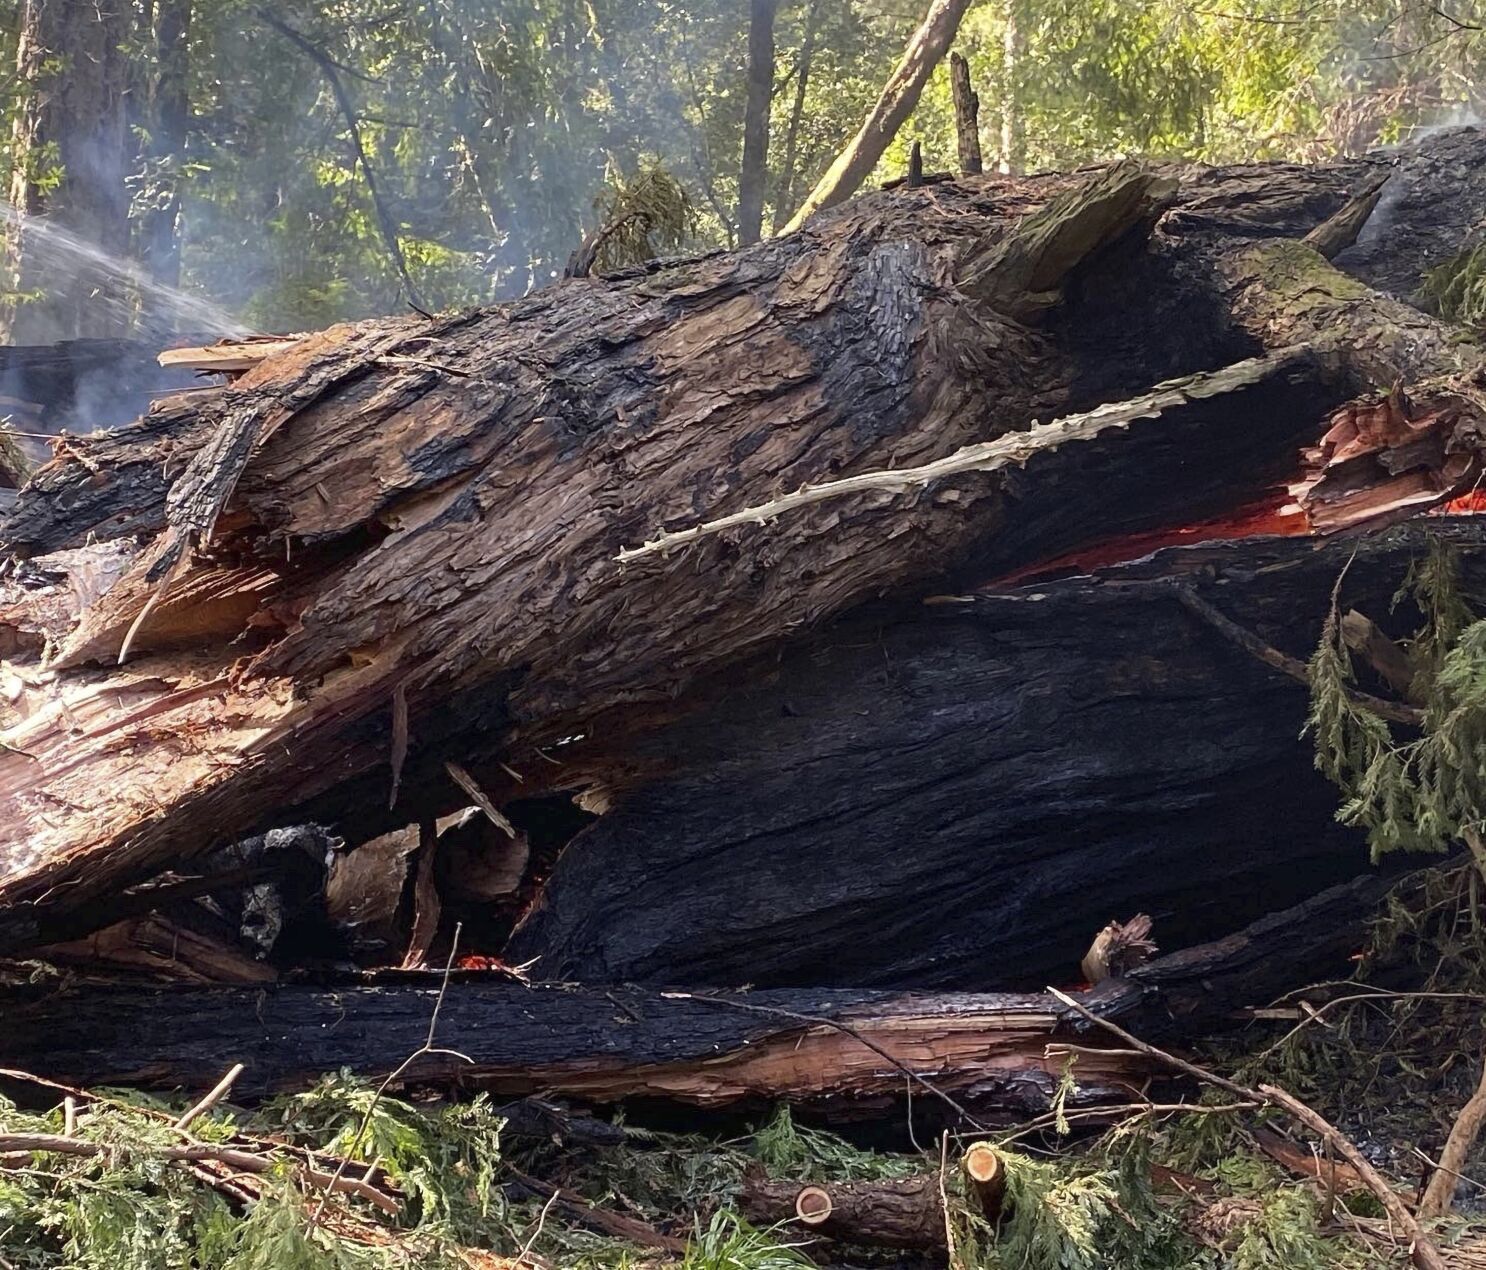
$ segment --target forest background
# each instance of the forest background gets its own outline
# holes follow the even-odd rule
[[[3,6],[1,165],[9,196],[6,271],[0,282],[0,339],[20,344],[83,336],[198,334],[232,326],[292,331],[415,305],[433,310],[496,301],[551,284],[585,236],[626,206],[648,208],[643,232],[611,245],[608,258],[732,246],[781,229],[857,129],[924,15],[923,0],[349,0],[264,6],[232,0],[27,0]],[[1486,3],[1356,0],[983,0],[966,11],[955,39],[981,100],[980,133],[987,166],[1014,173],[1133,155],[1206,161],[1313,160],[1406,140],[1422,129],[1474,121],[1486,88]],[[949,63],[937,65],[914,111],[880,161],[872,182],[899,177],[917,140],[928,171],[956,166]],[[91,252],[127,286],[73,277]],[[50,236],[19,234],[17,211],[43,216]],[[177,286],[217,307],[159,302]],[[744,163],[750,102],[759,140]]]

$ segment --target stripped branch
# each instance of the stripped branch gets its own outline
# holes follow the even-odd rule
[[[1248,359],[1214,372],[1199,374],[1159,385],[1145,396],[1101,407],[959,449],[942,459],[911,468],[877,470],[814,485],[804,485],[795,493],[681,530],[665,532],[637,547],[623,549],[615,558],[622,563],[671,550],[735,528],[766,523],[785,514],[837,498],[864,493],[904,493],[955,475],[993,472],[1023,466],[1035,456],[1071,442],[1088,441],[1195,400],[1244,389],[1291,370],[1310,357],[1310,350],[1302,345],[1265,358]]]

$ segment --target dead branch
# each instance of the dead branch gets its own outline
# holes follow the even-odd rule
[[[1459,1112],[1451,1128],[1437,1166],[1432,1174],[1418,1207],[1419,1215],[1426,1219],[1443,1217],[1450,1212],[1463,1167],[1486,1122],[1486,1061],[1483,1061],[1482,1071],[1477,1088]]]
[[[1398,1195],[1350,1140],[1314,1110],[1287,1092],[1275,1086],[1262,1084],[1252,1089],[1146,1043],[1108,1019],[1100,1018],[1081,1003],[1056,989],[1048,988],[1049,993],[1092,1023],[1108,1031],[1136,1050],[1202,1083],[1218,1087],[1244,1100],[1266,1103],[1281,1109],[1319,1136],[1348,1162],[1383,1206],[1390,1218],[1409,1238],[1411,1256],[1418,1270],[1447,1270],[1444,1258]]]

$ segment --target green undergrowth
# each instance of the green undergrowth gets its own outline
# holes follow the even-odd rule
[[[750,1132],[733,1138],[629,1129],[619,1145],[569,1147],[553,1141],[501,1144],[500,1119],[485,1100],[421,1105],[384,1097],[372,1108],[368,1086],[341,1075],[255,1110],[220,1109],[192,1127],[202,1142],[248,1133],[374,1164],[404,1198],[404,1216],[394,1222],[359,1201],[338,1201],[316,1222],[321,1194],[286,1165],[264,1181],[261,1197],[244,1205],[151,1151],[181,1142],[159,1113],[181,1108],[130,1094],[87,1106],[77,1136],[118,1148],[108,1159],[42,1154],[0,1170],[0,1252],[6,1266],[123,1270],[197,1267],[227,1270],[339,1270],[343,1268],[491,1266],[476,1250],[510,1258],[527,1251],[529,1264],[600,1270],[668,1264],[687,1270],[776,1270],[812,1264],[810,1242],[788,1228],[756,1229],[738,1217],[735,1200],[747,1174],[816,1181],[873,1180],[940,1171],[940,1150],[874,1151],[797,1122],[783,1109]],[[952,1214],[956,1266],[989,1270],[1147,1270],[1183,1266],[1225,1268],[1385,1265],[1369,1246],[1322,1230],[1318,1196],[1255,1153],[1235,1118],[1215,1115],[1131,1123],[1094,1141],[1006,1139],[1008,1212],[995,1228],[974,1213],[951,1165],[942,1172]],[[586,1230],[572,1210],[512,1185],[518,1172],[558,1184],[571,1194],[689,1241],[681,1259]],[[0,1102],[0,1124],[6,1134],[61,1132],[60,1110],[27,1110]],[[1155,1162],[1179,1168],[1209,1190],[1196,1201],[1152,1182]],[[1198,1220],[1217,1197],[1237,1203],[1233,1229],[1204,1233]],[[832,1264],[903,1265],[900,1254],[833,1250]],[[951,1138],[943,1147],[952,1163],[963,1143]],[[942,1252],[921,1264],[945,1264]]]

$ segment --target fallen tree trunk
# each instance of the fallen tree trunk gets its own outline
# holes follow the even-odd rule
[[[627,741],[622,757],[572,755],[570,779],[598,784],[625,762],[624,796],[568,844],[505,952],[513,963],[536,959],[536,974],[589,981],[778,986],[865,985],[944,989],[1031,988],[1073,977],[1094,933],[1110,920],[1150,913],[1163,951],[1212,940],[1354,874],[1367,849],[1360,833],[1336,823],[1337,792],[1314,768],[1310,739],[1301,737],[1310,702],[1307,688],[1213,624],[1211,613],[1300,668],[1317,644],[1338,576],[1346,569],[1343,603],[1385,618],[1399,582],[1436,533],[1458,544],[1471,580],[1486,572],[1486,522],[1466,518],[1406,526],[1361,541],[1264,537],[1169,548],[1143,559],[1093,570],[1073,559],[1060,566],[1080,576],[1009,588],[967,586],[915,611],[868,612],[805,641],[797,650],[705,695],[692,715]]]
[[[936,1092],[987,1116],[1045,1110],[1066,1061],[1045,1054],[1049,1042],[1085,1036],[1079,1018],[1046,993],[925,996],[857,989],[797,989],[728,994],[518,983],[501,976],[456,974],[437,1008],[435,1040],[448,1049],[419,1057],[404,1075],[408,1083],[451,1081],[515,1096],[538,1092],[599,1102],[654,1097],[706,1106],[785,1100],[809,1104],[841,1116],[877,1114],[911,1084],[915,1105],[936,1104]],[[243,1096],[311,1082],[322,1072],[347,1067],[370,1076],[390,1071],[425,1043],[440,991],[427,974],[372,986],[148,991],[115,985],[5,989],[0,1066],[99,1084],[208,1087],[232,1064],[245,1064],[235,1088]],[[1192,1035],[1244,1005],[1265,1004],[1280,992],[1337,970],[1357,946],[1387,882],[1369,876],[1343,885],[1225,940],[1158,960],[1079,997],[1089,1008],[1155,1036]],[[1143,1064],[1117,1053],[1079,1055],[1077,1104],[1125,1102],[1149,1074]]]
[[[25,491],[4,540],[16,554],[38,556],[127,528],[148,538],[137,561],[65,632],[42,670],[25,586],[7,596],[12,641],[28,653],[0,740],[0,890],[11,946],[26,942],[48,910],[75,908],[268,820],[319,816],[362,838],[464,803],[444,764],[509,774],[483,780],[491,804],[572,782],[541,755],[560,742],[575,769],[700,700],[699,684],[781,646],[802,629],[886,594],[911,603],[959,569],[1012,570],[1111,534],[1190,522],[1296,476],[1295,449],[1319,441],[1328,411],[1382,365],[1398,366],[1404,321],[1410,374],[1436,374],[1466,357],[1424,318],[1335,275],[1309,247],[1301,286],[1296,261],[1253,240],[1305,236],[1377,173],[1365,162],[1315,170],[1280,167],[1197,174],[1173,194],[1168,178],[1122,166],[1079,177],[969,180],[857,203],[775,243],[605,282],[577,281],[491,312],[340,327],[266,359],[226,390],[95,444],[77,442]],[[1400,475],[1397,446],[1376,446],[1337,491],[1325,447],[1309,472],[1338,525],[1443,500],[1475,474],[1436,453],[1468,431],[1474,407],[1445,389],[1425,389],[1414,409],[1437,441],[1401,463],[1411,489],[1370,498],[1373,483]],[[626,548],[773,503],[808,483],[939,463],[963,446],[989,444],[997,461],[897,487],[879,482],[621,566]],[[1140,278],[1148,296],[1127,315],[1127,331],[1147,324],[1151,349],[1089,379],[1110,353],[1089,343],[1102,318],[1078,297],[1084,277]],[[1195,349],[1229,368],[1104,407],[1115,378],[1144,386],[1170,361],[1190,372]],[[1183,331],[1156,330],[1171,303],[1190,308]],[[1356,358],[1334,335],[1350,319],[1358,348]]]

